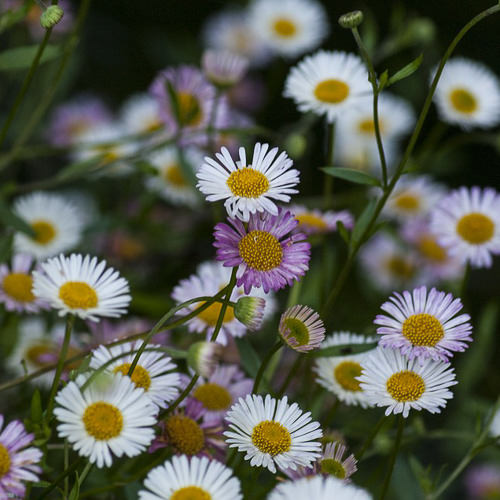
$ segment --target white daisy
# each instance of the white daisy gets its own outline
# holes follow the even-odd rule
[[[455,256],[463,262],[469,261],[475,267],[492,267],[492,255],[500,254],[500,194],[492,188],[483,188],[475,187],[469,188],[461,187],[442,200],[431,214],[431,229],[437,237],[439,242],[449,250],[450,255]]]
[[[327,357],[319,357],[314,360],[315,365],[313,369],[317,374],[317,383],[335,395],[339,400],[348,405],[358,405],[364,408],[370,406],[365,393],[356,377],[361,376],[361,362],[369,351],[357,354],[351,353],[347,348],[347,352],[343,352],[339,355]],[[333,346],[370,344],[376,342],[376,338],[353,334],[349,332],[338,332],[326,338],[320,348],[322,349]]]
[[[242,500],[242,496],[239,479],[232,475],[232,470],[216,460],[210,460],[205,457],[193,457],[189,458],[185,455],[173,457],[162,465],[151,470],[145,480],[144,485],[148,490],[139,490],[139,500]]]
[[[129,98],[123,105],[121,112],[121,119],[127,133],[132,134],[155,132],[163,127],[163,123],[160,117],[158,102],[153,97],[148,94],[137,94]]]
[[[82,219],[75,205],[63,196],[41,192],[36,192],[17,199],[14,204],[13,209],[14,213],[30,225],[36,234],[33,238],[23,233],[16,233],[14,239],[14,248],[17,253],[23,253],[31,255],[40,260],[74,248],[80,241],[83,228]]]
[[[321,444],[316,440],[323,435],[319,422],[311,422],[311,412],[303,413],[295,402],[290,406],[287,401],[287,397],[277,400],[268,395],[264,399],[259,395],[247,395],[245,399],[240,398],[238,402],[229,409],[226,417],[230,430],[224,433],[229,447],[237,447],[239,451],[246,451],[245,460],[250,460],[250,466],[260,466],[268,468],[271,472],[276,473],[276,466],[282,469],[296,469],[298,465],[308,466],[321,455]]]
[[[158,170],[158,176],[151,176],[146,179],[146,186],[150,189],[158,193],[161,197],[170,202],[177,205],[185,205],[193,207],[200,204],[200,198],[190,179],[187,178],[185,173],[181,166],[179,155],[177,148],[171,146],[167,146],[151,154],[148,159],[151,164]],[[203,155],[200,150],[193,148],[185,148],[183,151],[183,159],[185,167],[191,170],[193,179],[196,171],[203,162]]]
[[[371,500],[372,496],[364,490],[356,486],[334,477],[325,477],[319,475],[311,477],[305,477],[295,481],[288,481],[279,483],[266,499],[269,500],[295,500],[299,499],[324,500]]]
[[[253,0],[249,7],[249,20],[251,27],[256,34],[273,52],[286,57],[296,57],[317,47],[328,34],[329,28],[326,21],[328,17],[322,5],[315,0]]]
[[[406,176],[398,181],[387,201],[382,212],[391,217],[401,220],[418,216],[424,216],[428,214],[440,200],[442,200],[446,192],[444,186],[435,182],[430,178],[426,176]]]
[[[98,321],[100,316],[113,317],[118,317],[126,312],[131,299],[128,282],[112,268],[106,268],[106,261],[98,262],[96,257],[91,258],[88,254],[84,257],[80,254],[71,254],[68,258],[63,255],[51,259],[41,264],[41,271],[34,271],[33,294],[49,302],[53,308],[59,310],[59,315],[74,314],[83,319]]]
[[[229,283],[232,268],[224,267],[220,262],[210,261],[199,265],[195,274],[181,281],[173,290],[172,297],[178,304],[196,297],[205,296],[213,296]],[[206,333],[207,339],[212,336],[221,308],[221,302],[215,302],[187,323],[191,332]],[[229,305],[226,311],[221,329],[216,341],[226,345],[230,337],[242,337],[249,328],[235,317],[234,307]],[[276,304],[273,294],[265,294],[260,288],[253,288],[248,296],[264,298],[266,302],[263,319],[270,317],[274,312]],[[231,295],[231,301],[235,302],[242,296],[246,296],[242,287],[235,287]],[[196,303],[186,307],[188,311],[196,309],[202,304]]]
[[[343,52],[334,52],[320,51],[315,54],[304,58],[297,66],[293,67],[288,76],[285,85],[284,96],[293,99],[302,113],[311,111],[319,115],[326,115],[328,122],[333,122],[349,109],[358,105],[360,100],[371,94],[371,87],[365,67],[361,59],[357,56]]]
[[[229,151],[224,147],[216,155],[217,161],[209,157],[205,157],[205,162],[201,167],[196,175],[199,180],[197,187],[205,195],[208,201],[226,200],[224,204],[230,217],[248,221],[250,215],[259,212],[268,212],[276,216],[279,210],[272,199],[287,203],[290,199],[289,195],[299,192],[294,188],[299,182],[299,171],[291,168],[293,162],[284,151],[276,158],[279,148],[274,148],[269,151],[269,145],[257,143],[254,148],[252,162],[247,162],[245,148],[241,147],[239,151],[239,160],[235,163]]]
[[[108,467],[112,465],[112,453],[118,457],[125,455],[129,457],[135,456],[144,451],[154,438],[153,426],[156,422],[157,407],[151,403],[150,398],[127,377],[118,374],[114,377],[104,376],[94,381],[82,392],[81,387],[88,378],[80,374],[75,382],[71,381],[57,393],[56,401],[59,406],[55,408],[54,413],[59,423],[57,427],[59,437],[67,439],[78,453],[100,468],[104,466]]]
[[[447,62],[437,86],[434,98],[440,117],[446,122],[458,125],[465,129],[476,127],[492,128],[500,122],[500,81],[496,75],[482,63],[463,58],[454,58]]]
[[[440,413],[442,407],[446,407],[446,401],[454,396],[447,388],[456,384],[454,371],[448,363],[426,359],[422,365],[416,359],[410,360],[398,350],[383,348],[379,347],[362,361],[362,373],[358,380],[368,399],[372,404],[381,407],[386,406],[386,416],[392,413],[397,414],[402,413],[403,417],[407,418],[411,409],[419,410],[424,409],[432,413]]]
[[[167,407],[167,403],[177,398],[180,378],[175,364],[170,357],[163,352],[146,350],[141,356],[132,374],[131,379],[137,387],[142,388],[155,405],[161,408]],[[106,370],[115,373],[121,373],[126,376],[137,352],[143,341],[126,343],[108,348],[102,345],[93,352],[89,368],[97,369],[106,364]],[[146,349],[157,348],[162,346],[149,344]],[[110,363],[113,358],[121,357]]]

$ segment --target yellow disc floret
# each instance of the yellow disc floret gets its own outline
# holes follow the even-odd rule
[[[345,479],[346,475],[346,471],[344,467],[341,462],[332,458],[324,458],[320,463],[321,473],[331,475],[337,478],[341,479]]]
[[[8,473],[10,469],[11,463],[11,461],[9,453],[6,447],[1,443],[0,444],[0,479]]]
[[[9,273],[3,280],[3,288],[5,293],[17,301],[22,302],[31,302],[35,300],[35,297],[32,292],[33,280],[31,276],[25,273]]]
[[[89,309],[97,306],[98,302],[98,298],[94,289],[85,282],[73,281],[68,281],[61,286],[59,290],[59,297],[69,308],[76,309]]]
[[[360,376],[362,371],[361,365],[354,361],[347,360],[340,363],[335,367],[334,372],[334,377],[336,381],[340,384],[343,389],[347,391],[358,392],[362,391],[360,384],[360,382],[355,378]]]
[[[268,232],[260,230],[253,230],[243,237],[238,244],[239,254],[247,266],[258,271],[269,271],[277,267],[281,264],[283,257],[283,251],[280,243],[277,238]]]
[[[257,170],[250,167],[245,167],[240,169],[233,171],[228,178],[226,182],[233,195],[246,198],[257,198],[268,191],[270,186],[269,182],[266,176]]]
[[[421,255],[427,259],[436,262],[445,262],[448,257],[446,250],[437,242],[435,236],[428,234],[430,235],[424,235],[418,240],[417,247]]]
[[[185,92],[179,92],[177,95],[177,99],[180,125],[195,126],[199,125],[202,119],[202,113],[200,105],[198,99],[193,95],[189,93]]]
[[[193,394],[194,397],[201,402],[206,409],[212,411],[219,411],[226,410],[230,405],[232,401],[231,395],[227,389],[215,383],[206,383],[196,388]]]
[[[315,97],[320,101],[332,104],[336,104],[341,102],[345,100],[348,96],[350,91],[348,85],[344,82],[339,80],[333,79],[329,79],[321,82],[316,85],[314,92]]]
[[[254,427],[251,437],[253,444],[263,453],[267,453],[273,456],[289,451],[291,447],[291,436],[288,430],[278,422],[266,420],[268,421],[263,421]]]
[[[273,26],[274,32],[280,36],[280,37],[289,38],[295,35],[297,28],[294,22],[289,19],[285,18],[279,18],[274,21]]]
[[[450,93],[449,97],[452,105],[455,110],[461,113],[470,114],[476,111],[478,107],[477,99],[471,92],[465,89],[461,88],[456,88]]]
[[[113,405],[105,402],[100,401],[92,404],[87,407],[82,418],[87,433],[97,440],[106,441],[119,436],[123,428],[123,417],[121,411]]]
[[[481,213],[473,212],[462,217],[457,223],[456,230],[459,235],[470,244],[482,244],[488,241],[493,237],[495,229],[494,223],[491,218]]]
[[[402,329],[403,336],[407,338],[413,345],[431,347],[435,346],[444,336],[444,330],[439,320],[432,315],[425,313],[420,313],[409,316],[404,322]]]
[[[295,216],[299,223],[298,227],[308,227],[313,228],[321,232],[327,230],[328,226],[324,219],[312,213],[303,213]]]
[[[222,304],[217,302],[211,304],[211,305],[198,314],[198,318],[205,322],[210,326],[215,326],[219,317],[221,310]],[[228,306],[224,316],[223,323],[227,323],[234,320],[234,310],[232,306]],[[198,305],[202,305],[206,302],[203,302]]]
[[[393,255],[386,260],[386,266],[389,272],[398,278],[402,280],[407,280],[411,279],[414,275],[416,269],[411,260],[405,258],[401,256]]]
[[[177,490],[170,496],[170,500],[211,500],[212,496],[205,490],[197,486],[187,486],[181,488]]]
[[[184,415],[174,415],[166,420],[165,425],[165,431],[172,445],[181,453],[188,455],[195,455],[201,451],[205,442],[203,431],[196,421],[191,418]]]
[[[141,388],[148,392],[151,384],[151,378],[148,371],[140,365],[136,365],[132,374],[131,378],[132,382],[137,386],[135,387]],[[114,374],[119,372],[124,375],[128,375],[131,363],[124,363],[114,368]]]
[[[48,221],[44,220],[36,220],[31,223],[31,226],[35,233],[34,240],[38,243],[42,245],[46,245],[50,243],[55,237],[57,235],[57,231],[53,224]]]
[[[175,164],[170,164],[172,165],[168,165],[164,171],[164,177],[167,182],[172,185],[179,188],[187,187],[188,185],[181,169],[179,165]]]
[[[391,397],[398,402],[410,402],[419,400],[425,391],[425,383],[422,377],[414,372],[406,370],[403,370],[392,375],[386,382],[386,388]]]
[[[400,193],[394,200],[393,204],[394,202],[395,207],[405,212],[414,213],[418,211],[420,207],[420,199],[414,194],[408,191]]]

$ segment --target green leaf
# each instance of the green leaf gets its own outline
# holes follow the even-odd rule
[[[37,423],[42,421],[42,416],[43,414],[40,393],[38,389],[35,389],[31,401],[31,419],[33,423]]]
[[[0,33],[6,30],[11,26],[22,20],[26,15],[30,6],[26,4],[17,10],[8,10],[0,16]]]
[[[27,46],[17,47],[3,51],[0,55],[0,71],[20,70],[29,68],[33,61],[38,50],[38,45],[33,45],[31,46]],[[59,46],[53,45],[47,45],[40,60],[40,64],[53,60],[61,54],[61,50]]]
[[[364,344],[347,344],[331,346],[311,352],[308,356],[317,357],[331,357],[343,355],[357,354],[358,353],[367,351],[376,347],[378,343],[366,343]]]
[[[177,123],[180,123],[181,119],[180,112],[180,108],[177,93],[171,82],[167,80],[165,83],[165,86],[174,115]]]
[[[380,76],[378,83],[378,87],[379,91],[383,89],[386,85],[388,81],[389,75],[387,68]]]
[[[399,81],[408,77],[414,73],[418,69],[422,62],[423,58],[423,54],[420,54],[418,57],[398,71],[391,77],[389,79],[386,86],[389,86]]]
[[[252,377],[256,376],[260,366],[261,362],[259,357],[255,350],[248,340],[244,338],[234,338],[241,358],[241,363],[245,371]]]
[[[349,245],[350,240],[350,236],[349,233],[344,224],[341,220],[337,220],[336,224],[337,230],[344,241]]]
[[[76,480],[72,489],[69,495],[68,500],[78,500],[80,491],[80,481],[78,475],[78,473],[76,473]]]
[[[2,199],[0,197],[0,222],[5,225],[11,227],[16,230],[24,233],[31,237],[35,237],[35,233],[32,227],[25,221],[12,212]]]
[[[379,180],[361,171],[353,169],[338,167],[324,167],[320,169],[329,175],[346,180],[351,182],[360,184],[376,186],[380,187],[381,185]]]
[[[414,475],[418,481],[422,489],[425,493],[429,493],[432,491],[433,483],[431,477],[431,470],[430,466],[424,468],[417,458],[413,455],[409,455],[409,464],[412,471]]]
[[[64,181],[76,179],[82,176],[88,172],[92,168],[96,166],[101,162],[100,158],[91,158],[89,159],[72,163],[67,166],[56,175],[56,181]]]
[[[358,219],[355,224],[351,237],[352,244],[355,245],[359,243],[361,237],[365,231],[372,217],[375,210],[377,204],[377,200],[372,199],[367,205]]]

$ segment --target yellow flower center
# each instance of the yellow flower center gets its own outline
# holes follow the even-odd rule
[[[321,474],[328,474],[340,479],[345,479],[346,475],[346,471],[343,465],[338,461],[332,458],[327,458],[320,461]]]
[[[481,213],[474,212],[476,213],[471,213],[464,216],[458,221],[456,228],[457,233],[466,241],[472,244],[482,244],[488,241],[493,237],[495,228],[494,222],[487,216]]]
[[[151,378],[148,371],[140,365],[136,365],[132,374],[131,379],[134,384],[139,388],[143,388],[146,392],[149,390],[151,383]],[[114,374],[119,372],[127,376],[131,365],[131,363],[124,363],[114,368]]]
[[[348,97],[350,90],[348,85],[344,82],[339,80],[333,79],[329,79],[318,83],[314,91],[314,94],[317,99],[323,102],[335,104],[344,101]]]
[[[197,98],[191,94],[186,92],[179,92],[177,95],[177,99],[179,111],[179,115],[180,125],[189,126],[196,126],[201,122],[202,118],[202,113],[201,108],[199,102]]]
[[[11,463],[11,461],[9,453],[6,447],[1,443],[0,444],[0,479],[8,473],[10,469]]]
[[[407,338],[413,345],[433,347],[444,337],[444,330],[440,321],[433,316],[427,313],[420,313],[409,316],[404,322],[402,329],[403,336]]]
[[[277,267],[281,264],[283,257],[283,251],[280,243],[277,238],[268,232],[260,230],[253,230],[243,237],[238,244],[239,254],[248,267],[260,271],[269,271]]]
[[[405,212],[413,213],[418,211],[420,207],[420,199],[416,196],[410,192],[406,191],[397,196],[394,200],[394,205],[399,209]]]
[[[361,364],[353,361],[343,361],[336,366],[334,370],[334,376],[335,380],[339,383],[344,390],[355,392],[361,392],[360,382],[355,378],[360,376],[362,372]]]
[[[411,371],[403,370],[390,376],[386,383],[386,389],[393,399],[399,402],[418,401],[425,391],[425,383],[421,376]]]
[[[57,231],[51,222],[43,220],[38,220],[31,223],[31,226],[35,233],[34,240],[38,243],[42,245],[47,245],[56,237]]]
[[[250,167],[244,167],[232,172],[226,182],[231,191],[234,196],[249,198],[257,198],[268,191],[270,186],[269,182],[266,176],[260,172]]]
[[[273,26],[275,33],[282,37],[287,38],[294,36],[297,31],[297,28],[294,22],[289,19],[285,18],[279,18],[274,21]]]
[[[358,123],[358,128],[360,132],[369,135],[374,135],[375,133],[375,124],[373,119],[369,118],[362,121]],[[381,120],[379,118],[379,127],[381,134],[383,131],[383,124]]]
[[[183,487],[177,490],[170,496],[170,500],[211,500],[212,496],[205,490],[197,486],[186,486],[188,487]]]
[[[98,302],[98,298],[94,289],[86,283],[77,281],[68,281],[61,286],[59,290],[59,297],[69,308],[76,309],[89,309],[97,306]]]
[[[50,359],[43,360],[42,357],[47,356],[51,356],[55,360],[57,360],[59,353],[60,347],[47,339],[44,344],[42,339],[38,343],[34,343],[27,348],[23,355],[23,359],[36,366],[42,368],[52,363]],[[81,353],[81,351],[72,346],[69,345],[66,360],[71,358]],[[80,361],[76,361],[65,366],[64,370],[69,371],[78,368],[81,362]]]
[[[160,129],[163,125],[161,121],[157,118],[152,118],[146,122],[144,129],[145,132],[154,132]]]
[[[100,401],[92,404],[87,407],[82,418],[87,433],[99,441],[107,441],[120,435],[123,428],[123,417],[121,411],[113,405],[105,402]]]
[[[415,268],[411,261],[401,256],[391,256],[386,262],[386,266],[389,272],[398,278],[404,280],[408,280],[412,278],[415,272]]]
[[[310,339],[309,329],[304,323],[304,322],[296,318],[285,318],[284,325],[287,332],[287,337],[294,338],[297,343],[297,346],[303,346],[308,344]]]
[[[186,187],[188,184],[185,179],[182,170],[178,164],[172,164],[167,167],[164,172],[164,177],[166,181],[176,187],[181,188]]]
[[[466,114],[470,114],[477,110],[478,106],[477,99],[472,93],[465,89],[461,88],[455,88],[449,95],[450,100],[452,105],[456,111]]]
[[[11,273],[6,275],[3,281],[3,288],[5,293],[17,301],[22,302],[31,302],[35,300],[35,297],[32,292],[33,279],[30,275],[23,273]]]
[[[201,402],[206,409],[213,411],[219,411],[227,409],[230,405],[232,401],[231,395],[227,389],[215,383],[206,383],[196,388],[193,394],[195,398]]]
[[[254,445],[263,453],[267,453],[273,456],[289,451],[291,447],[291,436],[288,430],[278,422],[266,420],[268,421],[263,421],[254,427],[251,438]]]
[[[299,223],[299,227],[302,226],[311,227],[316,229],[320,231],[327,231],[328,227],[327,223],[320,217],[316,215],[309,213],[303,213],[305,214],[296,215],[295,217]]]
[[[201,451],[205,442],[203,430],[201,428],[194,420],[189,417],[182,415],[176,415],[169,418],[168,419],[165,424],[165,429],[168,437],[172,445],[181,453],[188,455],[195,455]]]
[[[417,244],[418,249],[421,255],[426,258],[432,261],[439,262],[443,262],[447,260],[447,253],[445,249],[441,246],[438,243],[433,235],[427,234],[429,235],[423,235],[419,240]]]
[[[85,120],[83,119],[79,119],[81,120],[76,120],[71,123],[68,127],[67,132],[68,134],[73,140],[90,128],[90,127],[89,123]]]
[[[215,302],[198,314],[198,317],[210,326],[215,326],[221,311],[222,305],[223,304]],[[232,306],[228,306],[224,316],[223,323],[227,323],[233,321],[235,317],[234,314],[234,310]],[[200,306],[206,302],[202,302],[197,305]]]

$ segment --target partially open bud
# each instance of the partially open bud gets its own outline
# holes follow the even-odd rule
[[[306,352],[318,348],[325,336],[325,328],[323,322],[314,310],[306,306],[300,305],[296,305],[286,310],[281,317],[279,327],[279,334],[289,347],[299,352]]]
[[[62,18],[64,14],[63,10],[60,6],[56,5],[51,5],[43,12],[40,18],[40,23],[43,28],[49,29],[55,26]]]
[[[261,327],[266,303],[265,299],[258,297],[245,296],[239,298],[234,308],[235,317],[242,323],[247,326],[248,329],[253,331],[257,330]]]
[[[229,88],[239,82],[243,77],[248,69],[249,61],[245,58],[237,54],[224,50],[215,50],[209,49],[204,52],[202,59],[202,66],[207,79],[216,86],[223,89]]]
[[[338,21],[341,27],[347,29],[351,29],[356,27],[360,25],[363,21],[363,14],[361,10],[357,10],[345,14],[341,16]]]
[[[194,371],[203,377],[206,378],[210,377],[215,370],[222,354],[223,347],[221,345],[214,342],[199,341],[192,344],[188,350],[187,363]]]

